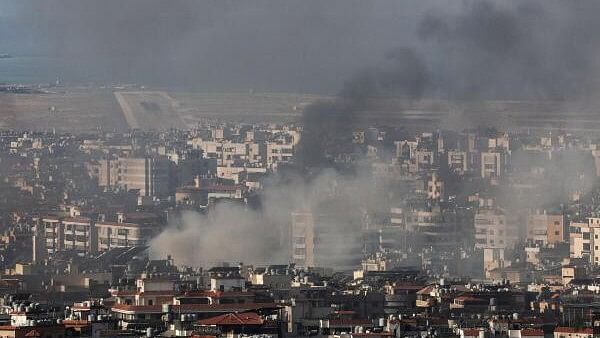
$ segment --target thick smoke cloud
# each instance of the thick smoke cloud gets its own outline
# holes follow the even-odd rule
[[[351,131],[356,129],[358,121],[368,120],[369,110],[375,110],[380,98],[420,99],[424,97],[454,100],[453,112],[444,123],[445,127],[458,128],[484,126],[500,126],[504,122],[488,112],[478,112],[473,117],[472,104],[469,108],[459,102],[483,100],[562,100],[565,107],[574,107],[573,102],[579,102],[577,109],[581,110],[593,103],[600,70],[598,62],[600,38],[593,34],[600,26],[592,17],[600,7],[595,1],[576,2],[533,1],[467,1],[452,5],[432,5],[416,24],[414,40],[396,42],[407,45],[394,50],[376,66],[363,69],[347,82],[334,102],[317,104],[306,109],[303,119],[305,137],[299,147],[298,157],[302,166],[312,167],[326,165],[352,152]]]
[[[100,36],[92,40],[95,47],[100,40],[107,50],[96,50],[106,60],[119,60],[106,66],[114,70],[129,69],[130,77],[143,81],[158,79],[163,83],[176,82],[180,84],[246,85],[288,89],[292,83],[319,90],[340,82],[350,67],[363,69],[343,85],[336,100],[307,107],[303,117],[304,133],[297,153],[300,167],[328,167],[353,151],[351,132],[380,98],[393,97],[414,100],[424,97],[469,100],[494,99],[542,99],[585,100],[597,89],[598,23],[595,17],[600,5],[592,1],[532,1],[467,1],[453,4],[423,1],[412,17],[399,24],[384,20],[387,33],[402,34],[392,38],[377,39],[372,50],[362,38],[367,38],[356,25],[357,19],[371,33],[375,31],[361,16],[349,3],[336,3],[332,11],[314,2],[278,7],[240,7],[230,3],[207,16],[208,27],[199,27],[194,19],[184,20],[173,31],[168,28],[144,35],[152,26],[147,22],[161,22],[160,5],[143,9],[141,22],[126,23],[127,11],[106,35],[104,24],[96,23]],[[161,234],[152,244],[154,254],[174,253],[180,263],[196,265],[224,260],[277,261],[274,257],[287,258],[286,232],[292,211],[304,208],[310,209],[332,196],[331,191],[323,192],[324,183],[344,181],[342,185],[365,187],[360,176],[347,178],[333,173],[310,180],[299,179],[280,183],[264,190],[262,210],[251,210],[244,206],[222,204],[207,216],[188,214],[178,226]],[[330,20],[334,12],[351,20],[338,25]],[[400,15],[398,11],[377,11],[373,18]],[[198,7],[188,4],[183,7],[186,12],[200,14]],[[138,36],[140,40],[137,46],[127,45]],[[292,32],[300,34],[300,40],[290,38]],[[52,51],[64,55],[64,50],[59,48]],[[74,36],[75,41],[89,33]],[[405,9],[416,4],[407,2]],[[79,48],[66,54],[77,54]],[[169,8],[177,12],[177,5]],[[367,188],[356,191],[374,191]],[[216,17],[223,20],[211,22]]]
[[[243,1],[141,0],[120,1],[30,0],[11,2],[5,0],[0,3],[0,48],[14,54],[31,54],[49,57],[47,81],[53,81],[57,75],[71,81],[114,82],[134,82],[168,87],[183,86],[209,90],[230,89],[250,89],[334,92],[357,69],[368,67],[381,70],[389,60],[385,55],[398,48],[410,48],[427,66],[429,83],[423,91],[424,96],[467,99],[492,98],[515,99],[578,99],[590,97],[598,87],[598,53],[600,24],[596,17],[600,4],[592,0],[570,1],[549,0],[505,1],[389,1],[331,0],[327,1],[305,0],[279,2],[262,0]],[[421,83],[415,83],[415,95],[420,92]]]
[[[330,166],[335,162],[346,162],[353,158],[343,158],[355,152],[352,140],[352,132],[357,130],[364,121],[363,117],[378,99],[391,97],[411,100],[421,98],[428,84],[428,78],[427,69],[413,49],[401,48],[388,53],[384,64],[378,67],[365,68],[347,81],[333,102],[320,102],[307,107],[302,115],[303,135],[296,154],[298,164],[302,168]]]
[[[532,99],[570,99],[585,95],[599,73],[596,62],[600,38],[590,33],[599,29],[597,21],[590,17],[599,9],[596,1],[572,2],[534,1],[501,2],[480,1],[465,4],[465,11],[455,16],[448,16],[439,11],[433,11],[426,15],[419,25],[418,34],[432,52],[440,58],[432,61],[436,76],[437,91],[450,97],[469,99],[477,98]]]
[[[347,230],[348,218],[352,210],[357,214],[352,216],[359,225],[361,214],[358,205],[386,205],[386,200],[374,186],[368,174],[360,173],[351,177],[342,175],[332,170],[324,170],[317,176],[309,180],[297,175],[280,176],[273,177],[264,190],[260,198],[261,208],[252,208],[242,203],[220,202],[206,215],[191,211],[184,213],[179,221],[173,222],[170,227],[153,240],[151,244],[151,255],[155,257],[164,257],[168,254],[172,255],[178,264],[194,266],[209,266],[225,262],[243,262],[249,264],[287,264],[290,259],[290,229],[292,212],[323,212],[323,205],[327,205],[326,212],[330,217],[328,224],[330,233],[342,233]],[[353,254],[345,236],[331,242],[328,249],[342,256]],[[361,232],[354,229],[358,238]]]

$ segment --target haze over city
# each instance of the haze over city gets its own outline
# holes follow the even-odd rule
[[[597,95],[600,76],[600,3],[596,1],[290,0],[127,0],[0,0],[0,337],[114,337],[275,338],[310,336],[334,338],[445,337],[600,337],[600,125]]]

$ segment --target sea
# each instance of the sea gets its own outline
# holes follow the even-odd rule
[[[55,69],[51,71],[49,66],[53,60],[45,57],[23,56],[15,56],[8,58],[0,58],[0,83],[7,84],[33,84],[54,83],[59,75]]]
[[[92,79],[99,81],[108,81],[105,74],[96,74],[82,70],[62,59],[38,56],[13,56],[9,58],[0,58],[0,84],[42,85],[47,84],[54,84],[58,79],[61,83],[80,84],[92,84]]]

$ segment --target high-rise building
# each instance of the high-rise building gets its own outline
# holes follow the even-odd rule
[[[517,242],[519,238],[518,228],[515,220],[506,215],[502,210],[496,209],[482,209],[476,213],[474,218],[475,240],[475,247],[479,249],[492,248],[496,248],[505,249],[513,247]]]
[[[348,211],[345,216],[339,213],[296,212],[292,214],[291,233],[292,261],[300,266],[309,267],[328,267],[343,270],[355,268],[360,265],[363,251],[362,226],[360,215]]]
[[[171,163],[168,159],[164,158],[145,157],[137,158],[122,157],[117,159],[104,159],[99,163],[98,182],[99,186],[111,188],[122,188],[128,190],[138,190],[140,196],[161,197],[169,195],[171,186],[171,179],[170,175]]]

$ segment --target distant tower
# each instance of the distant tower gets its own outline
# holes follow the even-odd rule
[[[33,264],[39,264],[43,262],[46,257],[47,253],[45,246],[45,241],[44,232],[42,231],[43,227],[40,223],[36,224],[34,228],[34,234],[32,237],[32,260]]]

